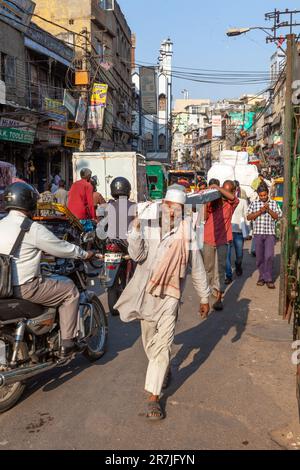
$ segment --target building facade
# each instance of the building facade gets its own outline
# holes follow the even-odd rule
[[[92,130],[89,134],[88,142],[89,150],[125,151],[131,149],[132,132],[131,127],[132,105],[131,60],[131,31],[117,1],[113,0],[62,0],[36,0],[36,7],[35,11],[38,15],[51,21],[56,24],[48,23],[36,17],[36,19],[40,26],[46,29],[52,34],[75,47],[76,53],[76,60],[73,66],[79,70],[83,67],[83,61],[86,60],[89,73],[89,89],[93,83],[103,83],[108,85],[107,99],[102,129]]]
[[[30,21],[32,15],[28,14],[28,23],[24,17],[22,24],[4,17],[0,9],[0,26],[1,30],[0,55],[1,70],[0,81],[0,159],[14,164],[18,174],[38,186],[41,191],[45,182],[50,180],[56,170],[68,182],[72,175],[71,168],[71,150],[66,144],[66,136],[68,121],[68,115],[66,110],[63,106],[63,99],[66,73],[72,63],[74,55],[73,50],[61,41],[40,28],[34,23]]]

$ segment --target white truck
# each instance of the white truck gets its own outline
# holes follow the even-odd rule
[[[110,185],[114,178],[123,176],[128,179],[131,185],[132,190],[130,199],[135,202],[145,202],[148,198],[148,189],[146,171],[146,158],[140,154],[133,152],[96,152],[86,153],[73,153],[73,176],[74,182],[80,179],[80,171],[84,168],[89,168],[92,172],[93,176],[97,176],[98,182],[98,190],[107,201],[111,198]]]

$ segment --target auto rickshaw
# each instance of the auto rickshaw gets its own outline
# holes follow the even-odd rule
[[[285,178],[281,177],[275,179],[273,185],[271,192],[271,199],[272,199],[277,203],[281,210],[283,210],[283,205],[284,185],[284,179]],[[279,220],[276,224],[276,235],[277,239],[281,239],[281,221]]]
[[[168,179],[166,170],[163,164],[158,162],[148,162],[146,167],[147,177],[149,189],[149,194],[151,199],[156,200],[163,199],[166,193],[168,183]]]
[[[284,186],[284,178],[282,177],[278,178],[277,177],[274,181],[274,185],[272,193],[272,199],[277,202],[277,203],[281,209],[283,208],[283,204]]]

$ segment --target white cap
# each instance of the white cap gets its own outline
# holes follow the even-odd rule
[[[184,205],[186,202],[186,195],[184,186],[179,185],[175,184],[177,185],[170,186],[167,191],[166,195],[164,199],[165,201],[177,203]]]

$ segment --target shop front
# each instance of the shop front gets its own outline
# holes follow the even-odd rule
[[[30,165],[30,157],[36,132],[36,125],[31,123],[19,120],[11,119],[7,117],[0,117],[0,160],[12,163],[16,168],[19,175],[28,178],[30,171],[29,169]]]

